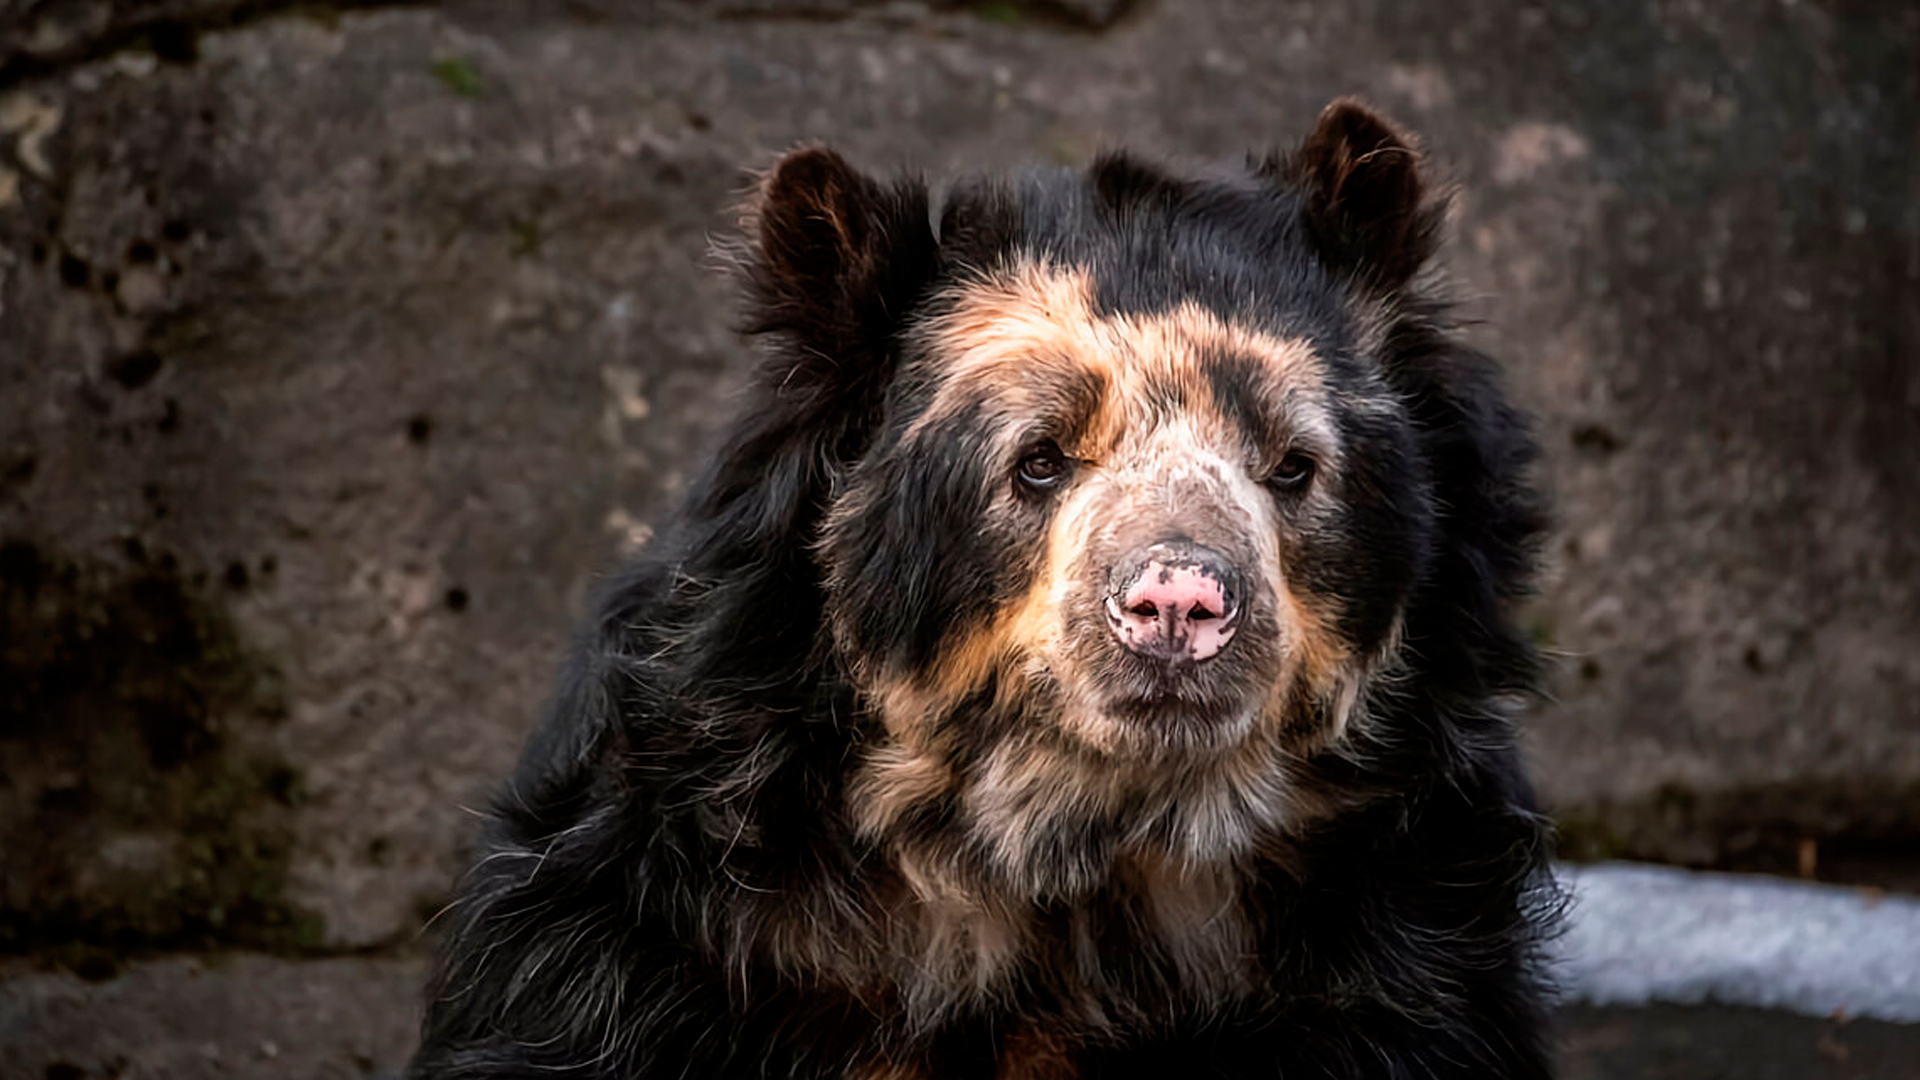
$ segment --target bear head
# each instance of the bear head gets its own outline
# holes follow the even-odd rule
[[[1181,177],[1128,155],[1104,155],[1091,166],[964,182],[946,192],[939,214],[924,183],[870,179],[829,149],[803,148],[780,160],[757,187],[741,261],[748,275],[751,327],[774,341],[760,416],[716,485],[740,528],[807,548],[792,564],[819,586],[819,660],[857,687],[878,733],[861,744],[853,814],[871,836],[938,828],[1027,895],[1069,892],[1097,878],[1117,849],[1146,847],[1182,863],[1231,855],[1316,813],[1297,766],[1365,722],[1368,687],[1392,679],[1411,596],[1431,573],[1446,499],[1431,478],[1438,445],[1419,419],[1424,388],[1395,365],[1440,333],[1424,279],[1441,216],[1411,138],[1364,106],[1340,100],[1296,149],[1229,171]]]

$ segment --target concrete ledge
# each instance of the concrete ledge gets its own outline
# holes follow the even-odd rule
[[[1575,897],[1568,931],[1558,946],[1558,969],[1567,999],[1597,1005],[1706,1002],[1787,1010],[1817,1016],[1835,1015],[1920,1023],[1920,900],[1843,887],[1620,863],[1561,867],[1562,881]]]

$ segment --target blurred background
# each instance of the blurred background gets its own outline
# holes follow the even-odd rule
[[[669,506],[750,363],[708,241],[731,230],[748,168],[799,140],[827,140],[875,171],[1083,162],[1112,144],[1203,161],[1294,143],[1332,95],[1359,93],[1422,135],[1459,194],[1451,259],[1480,343],[1506,359],[1517,396],[1536,413],[1560,515],[1547,590],[1526,619],[1558,663],[1527,731],[1532,762],[1571,859],[1624,858],[1828,880],[1879,898],[1920,890],[1920,6],[1864,0],[1424,0],[991,0],[958,6],[902,0],[452,0],[438,4],[245,0],[0,0],[0,1077],[386,1076],[410,1048],[429,917],[446,902],[479,806],[534,718],[583,588]],[[1920,1076],[1920,1027],[1705,1007],[1568,1009],[1568,1076]]]

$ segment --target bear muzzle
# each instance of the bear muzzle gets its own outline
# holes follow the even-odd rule
[[[1202,663],[1215,657],[1231,642],[1238,625],[1244,588],[1242,575],[1225,556],[1209,547],[1183,538],[1148,544],[1118,561],[1109,574],[1104,606],[1108,625],[1122,646],[1133,653],[1173,665]]]

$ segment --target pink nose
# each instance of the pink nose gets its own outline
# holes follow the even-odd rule
[[[1200,662],[1217,655],[1235,633],[1239,614],[1237,577],[1223,557],[1202,545],[1184,543],[1156,544],[1124,562],[1105,603],[1110,627],[1123,645],[1135,653],[1166,660]]]

